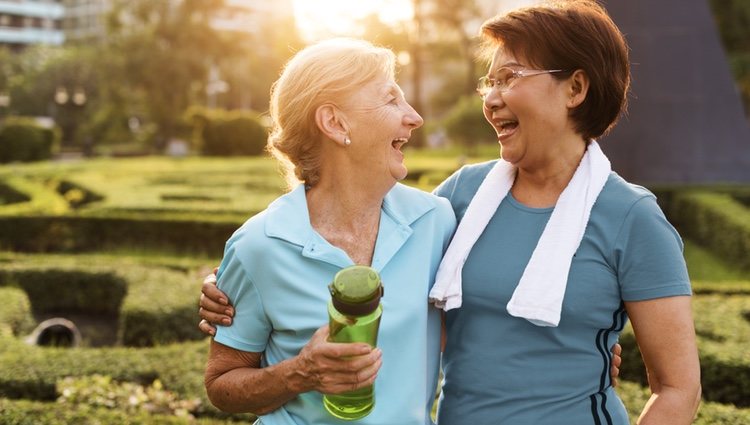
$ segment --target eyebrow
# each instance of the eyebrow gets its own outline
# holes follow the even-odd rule
[[[386,87],[379,92],[383,96],[394,95],[398,97],[399,95],[402,96],[404,95],[403,89],[402,91],[399,86],[395,84],[389,83]]]
[[[510,61],[498,66],[489,72],[486,76],[489,77],[500,68],[509,67],[522,67],[524,66],[514,61]]]

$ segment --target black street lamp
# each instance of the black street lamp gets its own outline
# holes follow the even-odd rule
[[[6,92],[0,92],[0,123],[1,125],[4,121],[6,115],[7,109],[8,109],[10,105],[11,99],[10,95]]]
[[[71,90],[64,86],[57,86],[54,96],[54,102],[66,112],[60,125],[62,130],[62,136],[63,144],[73,145],[80,116],[80,111],[84,108],[87,101],[87,97],[85,91],[82,87],[76,87]],[[56,118],[60,119],[59,113]]]

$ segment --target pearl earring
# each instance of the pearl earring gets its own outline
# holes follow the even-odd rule
[[[351,140],[347,137],[345,137],[344,142],[345,146],[347,146],[351,145]]]

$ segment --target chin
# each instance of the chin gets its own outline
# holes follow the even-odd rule
[[[408,174],[408,170],[406,168],[402,168],[399,170],[392,170],[391,174],[393,178],[397,181],[401,181],[405,179],[406,178]]]

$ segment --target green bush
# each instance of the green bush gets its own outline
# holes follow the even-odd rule
[[[10,185],[0,182],[0,205],[4,205],[25,202],[32,200],[29,196],[24,193],[17,190]]]
[[[108,376],[95,374],[90,376],[78,377],[68,377],[57,382],[58,403],[67,409],[76,407],[80,405],[87,405],[93,407],[118,408],[132,414],[146,413],[171,415],[186,418],[194,418],[189,412],[197,410],[201,402],[200,398],[190,399],[180,399],[173,393],[164,389],[160,380],[156,380],[147,386],[126,382],[118,382],[113,380]]]
[[[172,393],[175,399],[190,400],[192,414],[196,416],[226,417],[230,416],[215,409],[207,399],[203,384],[203,373],[208,352],[207,340],[148,348],[82,348],[66,349],[29,346],[15,338],[0,337],[0,391],[0,423],[7,423],[5,406],[16,406],[16,414],[25,411],[39,409],[44,412],[57,410],[61,412],[82,409],[86,405],[77,405],[73,408],[43,404],[10,403],[2,398],[53,401],[61,395],[59,391],[61,381],[69,377],[83,377],[96,375],[107,376],[119,383],[129,382],[143,386],[153,386],[156,380],[161,382],[162,390]],[[100,414],[122,415],[121,411],[111,411],[95,409],[95,418]],[[230,415],[238,419],[250,419],[253,415]],[[103,423],[128,423],[116,421]],[[49,423],[71,423],[62,421]],[[153,423],[147,420],[139,423]],[[32,422],[36,424],[45,422]]]
[[[477,96],[463,96],[458,102],[448,113],[445,119],[444,124],[448,137],[468,148],[473,149],[477,145],[485,143],[490,143],[496,140],[493,131],[481,113],[482,109],[482,99]]]
[[[116,261],[106,265],[102,260],[96,268],[77,269],[73,266],[56,266],[53,261],[45,267],[35,267],[24,264],[8,267],[0,272],[0,286],[12,286],[22,288],[27,294],[34,312],[41,313],[54,312],[99,314],[118,318],[117,340],[119,344],[130,346],[151,346],[204,338],[203,334],[196,327],[196,316],[198,296],[195,278],[190,277],[183,271],[172,270],[162,267],[151,267],[132,265],[120,265]],[[10,314],[5,312],[7,306],[0,303],[0,317]]]
[[[159,425],[216,425],[229,423],[218,419],[202,418],[197,420],[186,417],[180,417],[144,412],[133,413],[122,410],[90,406],[83,404],[69,406],[54,402],[42,402],[36,401],[0,399],[0,423],[7,425],[59,425],[82,424],[103,424],[136,425],[148,424]]]
[[[24,291],[17,288],[7,287],[0,287],[0,299],[3,305],[0,309],[0,335],[13,335],[17,336],[27,334],[34,328],[34,319],[31,313],[31,304],[28,297]]]
[[[256,112],[238,111],[210,110],[198,108],[192,108],[188,113],[187,121],[193,125],[193,133],[202,154],[213,156],[226,156],[259,155],[264,153],[268,134],[260,116]]]
[[[728,193],[722,193],[684,190],[673,193],[662,200],[663,207],[667,216],[684,237],[687,237],[706,247],[718,256],[744,270],[750,270],[750,209],[739,202]]]
[[[74,252],[131,248],[144,248],[196,254],[207,253],[218,255],[222,252],[226,241],[241,223],[234,222],[212,222],[199,219],[155,219],[133,217],[43,216],[0,216],[0,247],[19,252]]]
[[[31,302],[31,306],[35,312],[44,312],[60,310],[114,315],[118,313],[124,296],[127,291],[127,284],[125,280],[111,272],[95,272],[72,270],[44,269],[24,270],[6,270],[0,271],[0,285],[9,285],[16,286],[24,290]]]
[[[156,267],[130,267],[120,272],[127,277],[129,284],[128,295],[125,299],[120,313],[118,339],[124,345],[138,347],[167,344],[182,341],[202,339],[204,335],[197,329],[198,289],[195,279],[183,273]]]
[[[21,118],[9,118],[0,130],[0,163],[14,162],[15,161],[26,162],[43,160],[51,158],[59,143],[59,132],[54,129],[46,128],[40,125],[33,120]]]

